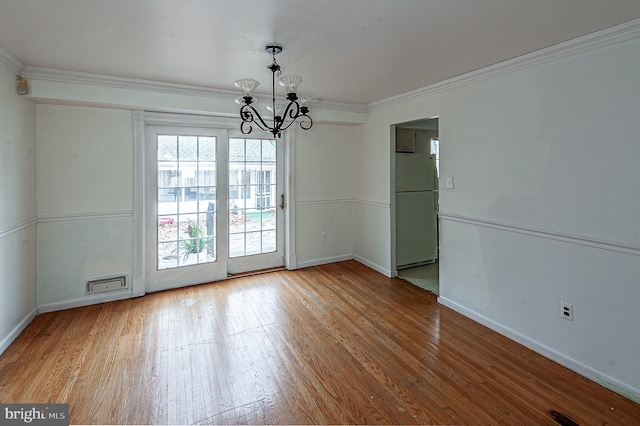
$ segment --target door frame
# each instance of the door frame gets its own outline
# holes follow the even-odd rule
[[[239,129],[241,119],[224,117],[174,113],[153,112],[140,110],[132,110],[133,162],[133,258],[132,297],[143,295],[151,290],[147,283],[145,259],[146,255],[145,250],[145,196],[146,167],[145,154],[145,126],[150,125],[166,125],[204,127],[233,130]],[[295,130],[291,128],[278,141],[284,143],[284,165],[285,221],[284,225],[285,243],[285,269],[292,270],[297,268],[295,249]]]
[[[389,125],[390,138],[389,150],[390,156],[390,185],[389,189],[390,193],[390,249],[390,267],[391,277],[397,277],[398,273],[396,256],[397,252],[396,231],[396,210],[395,191],[396,169],[396,128],[405,128],[410,127],[417,122],[424,122],[440,118],[439,114],[435,116],[403,122],[396,123]],[[440,233],[438,228],[437,236],[439,245]]]

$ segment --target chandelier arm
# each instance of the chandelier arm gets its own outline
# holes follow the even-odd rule
[[[262,130],[266,131],[270,131],[270,128],[264,120],[260,115],[258,111],[251,105],[246,104],[241,107],[240,112],[240,116],[242,120],[241,126],[241,130],[243,134],[247,134],[251,132],[252,128],[249,123],[254,123]],[[248,130],[246,133],[243,129],[245,124],[249,125],[248,126]]]
[[[295,119],[287,123],[287,125],[278,130],[282,131],[286,130],[290,127],[295,123],[298,122],[298,118],[304,117],[307,118],[311,118],[307,116],[305,116],[300,115]],[[306,130],[310,128],[311,126],[311,124],[308,128],[304,126],[303,125],[303,121],[300,121],[300,125],[302,128]]]
[[[288,115],[291,119],[295,121],[295,119],[299,117],[300,113],[300,106],[298,102],[294,100],[291,100],[287,106],[283,115],[284,116],[286,117]]]
[[[293,124],[297,121],[295,120],[288,122],[286,126],[282,126],[279,130],[279,132],[287,130]]]
[[[309,130],[313,125],[313,121],[311,117],[305,114],[302,115],[298,117],[301,117],[300,123],[300,127],[304,130]],[[307,121],[309,122],[308,126],[305,126],[305,122]]]
[[[244,121],[242,121],[240,127],[241,133],[244,134],[250,134],[252,131],[253,130],[251,125]]]
[[[311,117],[305,113],[300,113],[301,109],[296,101],[291,101],[287,107],[284,115],[288,115],[291,120],[287,125],[280,128],[279,130],[282,131],[286,130],[290,127],[296,122],[299,122],[300,127],[305,130],[309,130],[313,125],[313,121]],[[291,108],[291,104],[295,104],[297,108]]]

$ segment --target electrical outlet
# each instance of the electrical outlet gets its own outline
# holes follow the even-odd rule
[[[569,321],[573,321],[573,305],[570,303],[565,301],[561,301],[560,305],[561,309],[560,313],[561,317]]]
[[[326,239],[326,232],[322,232],[321,237],[321,238],[324,242]]]
[[[448,177],[445,177],[445,188],[448,189],[454,189],[455,186],[454,181],[454,177],[450,176],[446,176]]]

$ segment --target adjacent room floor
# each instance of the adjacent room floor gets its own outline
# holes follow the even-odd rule
[[[433,293],[439,296],[439,261],[437,260],[433,263],[400,270],[398,272],[398,277],[403,279],[417,286]]]

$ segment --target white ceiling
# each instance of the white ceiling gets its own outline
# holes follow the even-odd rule
[[[368,104],[622,23],[640,18],[640,0],[152,0],[0,0],[0,46],[26,65],[233,90],[235,79],[252,76],[263,83],[258,92],[267,93],[270,89],[270,72],[265,68],[271,58],[263,51],[265,43],[276,42],[283,45],[285,51],[277,57],[284,74],[297,73],[305,78],[301,89],[312,91],[317,98],[329,101]]]

